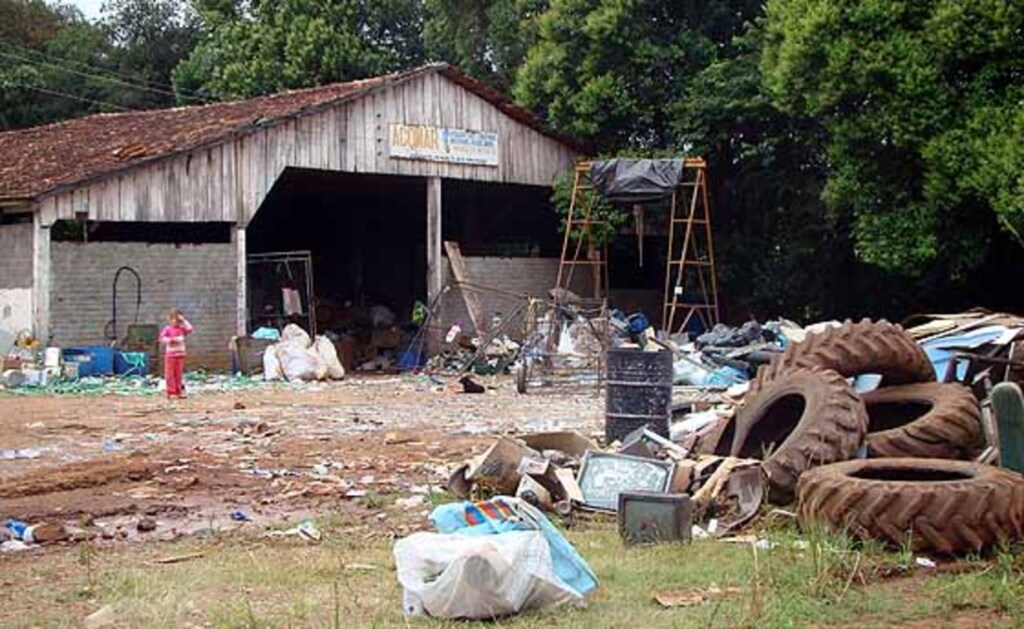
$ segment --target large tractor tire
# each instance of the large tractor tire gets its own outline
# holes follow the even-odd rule
[[[825,370],[796,369],[769,383],[755,395],[749,398],[736,416],[731,452],[733,456],[762,459],[762,469],[768,481],[769,501],[776,504],[786,504],[792,501],[798,479],[803,472],[815,466],[846,460],[854,456],[864,441],[868,420],[864,404],[842,376],[833,371]]]
[[[944,554],[979,552],[999,543],[1017,541],[1024,535],[1024,476],[1002,469],[973,462],[912,458],[854,460],[817,468],[803,475],[798,486],[798,517],[803,527],[821,526],[834,532],[845,532],[859,539],[876,539],[898,549],[909,545],[914,552],[928,551]]]
[[[792,344],[768,366],[761,367],[751,385],[751,392],[755,392],[771,381],[796,368],[816,368],[833,370],[846,377],[869,373],[882,375],[882,386],[936,381],[934,370],[923,349],[900,326],[884,321],[873,322],[866,319],[858,323],[848,321],[838,327],[831,327],[822,332],[810,335],[802,342]]]
[[[982,448],[984,440],[980,405],[971,391],[962,385],[953,383],[923,383],[879,389],[863,395],[869,418],[867,441],[869,458],[889,458],[910,457],[948,459],[968,458]]]

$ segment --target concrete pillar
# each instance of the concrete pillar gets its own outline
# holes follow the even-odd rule
[[[439,310],[439,297],[443,289],[443,269],[444,259],[442,253],[442,182],[440,177],[428,177],[427,182],[427,196],[426,203],[427,211],[426,230],[427,276],[426,280],[427,290],[427,303],[435,308],[435,312]],[[426,336],[428,351],[433,351],[440,346],[440,331],[436,329],[437,321],[431,321],[432,329]]]
[[[247,262],[246,227],[237,223],[232,233],[232,240],[235,246],[236,268],[236,335],[243,337],[248,335],[247,284]]]
[[[33,216],[33,283],[32,298],[33,320],[33,333],[44,345],[48,345],[50,338],[49,326],[50,320],[51,262],[51,226],[43,223],[38,209]]]

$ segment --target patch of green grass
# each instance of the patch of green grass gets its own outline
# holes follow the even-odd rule
[[[785,527],[763,533],[775,544],[771,549],[754,549],[750,544],[703,540],[688,544],[624,547],[612,521],[598,521],[581,524],[566,533],[601,580],[586,607],[531,613],[494,622],[467,623],[429,619],[409,619],[411,625],[423,627],[773,627],[839,625],[874,626],[920,618],[935,618],[944,623],[955,612],[995,613],[1011,622],[1024,614],[1024,563],[1016,550],[1006,550],[987,560],[975,559],[966,573],[945,575],[919,569],[897,578],[907,557],[872,545],[854,544],[848,537],[813,531],[803,535]],[[324,543],[314,546],[294,538],[268,540],[236,536],[100,550],[92,561],[94,597],[86,602],[68,596],[86,582],[85,566],[56,552],[7,563],[5,577],[18,583],[17,600],[31,601],[30,612],[19,613],[0,605],[0,625],[74,626],[91,611],[108,604],[115,608],[119,625],[157,627],[204,625],[219,627],[406,627],[401,610],[401,590],[395,578],[390,540],[368,536],[365,528],[345,528],[339,520],[323,519]],[[693,607],[663,609],[651,600],[655,592],[714,587],[740,589]],[[154,565],[155,557],[199,552],[204,556],[184,563]]]

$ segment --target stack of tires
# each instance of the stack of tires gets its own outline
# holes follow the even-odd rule
[[[943,553],[983,550],[997,543],[1019,539],[1024,533],[1024,478],[1016,473],[967,461],[984,446],[980,406],[972,392],[960,384],[935,382],[934,370],[921,347],[897,325],[867,320],[830,328],[791,346],[757,374],[743,407],[722,436],[717,452],[740,457],[761,459],[770,501],[779,505],[795,501],[801,523],[903,546]],[[864,373],[881,375],[880,387],[862,396],[856,393],[847,379]]]

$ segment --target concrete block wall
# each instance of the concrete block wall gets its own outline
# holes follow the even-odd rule
[[[128,265],[138,272],[142,281],[142,300],[137,322],[164,325],[166,312],[172,308],[180,308],[197,329],[188,340],[188,367],[225,368],[229,366],[228,341],[235,334],[236,316],[236,278],[235,249],[233,244],[211,244],[189,245],[106,242],[81,243],[53,242],[51,250],[50,334],[52,343],[59,346],[107,344],[103,330],[112,317],[112,284],[117,268]],[[134,322],[136,307],[136,284],[133,274],[123,272],[118,283],[118,336],[123,337],[128,323]]]
[[[0,225],[0,329],[13,333],[32,328],[33,245],[33,225],[29,223]]]
[[[547,299],[548,292],[556,283],[559,265],[559,258],[524,258],[464,257],[471,283],[483,286],[492,287],[511,294],[524,294]],[[472,324],[467,311],[461,289],[453,288],[441,298],[440,317],[445,331],[455,322],[459,322],[465,330],[472,332]],[[496,311],[509,316],[523,300],[518,298],[487,291],[477,293],[486,316],[491,317]],[[588,269],[582,266],[577,268],[573,281],[573,291],[586,296],[590,283]],[[455,279],[446,257],[444,263],[444,285],[454,285]]]

